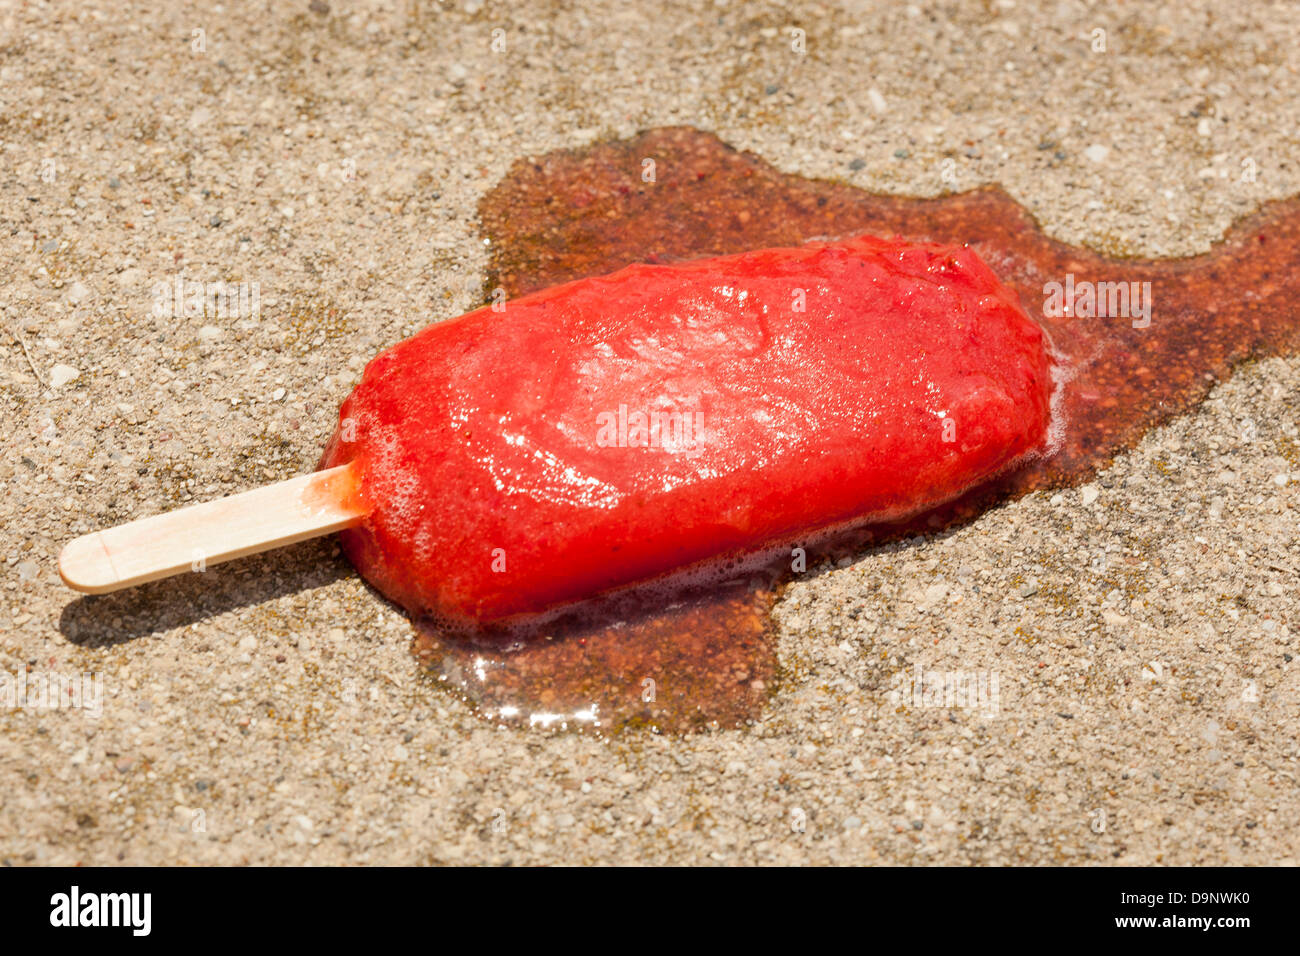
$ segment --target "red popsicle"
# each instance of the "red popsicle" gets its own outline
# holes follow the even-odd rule
[[[413,613],[464,625],[520,620],[611,589],[800,542],[840,526],[896,519],[933,508],[1045,448],[1051,425],[1052,365],[1044,334],[971,249],[863,237],[670,265],[634,265],[608,276],[579,280],[434,325],[376,357],[343,407],[321,467],[350,463],[368,517],[341,533],[345,552],[371,584]]]

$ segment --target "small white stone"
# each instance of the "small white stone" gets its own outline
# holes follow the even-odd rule
[[[273,401],[281,401],[285,396],[287,391],[283,388],[276,388],[272,394]]]
[[[877,88],[871,87],[867,93],[867,97],[873,110],[879,114],[884,114],[887,110],[887,104],[885,99]]]
[[[1109,147],[1099,144],[1092,144],[1084,150],[1085,157],[1092,162],[1099,164],[1105,162],[1108,157],[1110,151]]]
[[[75,303],[83,301],[89,296],[90,292],[89,288],[80,281],[76,281],[70,288],[67,294],[70,301]]]
[[[1202,117],[1198,122],[1197,127],[1197,134],[1205,138],[1211,136],[1212,130],[1212,122],[1210,118],[1206,117]]]
[[[1098,488],[1094,485],[1086,485],[1081,488],[1081,501],[1084,506],[1088,506],[1094,503],[1098,499],[1100,492]]]
[[[1280,487],[1285,487],[1289,482],[1289,474],[1281,473],[1274,476],[1272,480],[1274,484]]]
[[[79,378],[81,373],[77,368],[60,363],[53,366],[49,374],[49,378],[51,386],[57,388],[61,387]]]
[[[946,597],[948,589],[946,584],[942,583],[937,583],[926,588],[924,594],[924,602],[927,604],[933,604],[943,600]]]
[[[137,267],[128,267],[116,275],[115,280],[118,285],[125,288],[135,288],[144,284],[145,274],[143,270]]]
[[[221,338],[224,334],[224,330],[219,327],[211,325],[203,325],[198,332],[198,337],[205,341],[214,341]]]

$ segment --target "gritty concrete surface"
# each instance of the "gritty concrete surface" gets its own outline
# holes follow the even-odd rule
[[[1259,201],[1300,193],[1300,9],[1291,4],[1006,2],[917,4],[296,2],[218,5],[0,2],[0,483],[0,680],[54,672],[102,680],[102,710],[0,707],[0,860],[7,864],[544,862],[1268,864],[1297,860],[1297,666],[1300,359],[1267,359],[1240,370],[1198,410],[1153,433],[1088,486],[1026,497],[937,540],[906,542],[794,583],[775,610],[786,682],[757,727],[678,738],[633,732],[613,739],[496,728],[418,675],[405,618],[371,593],[325,540],[91,602],[60,586],[54,558],[73,535],[310,470],[365,359],[424,325],[477,304],[487,255],[475,204],[518,157],[666,124],[695,124],[788,170],[906,194],[1000,182],[1063,240],[1159,256],[1199,252]],[[259,318],[155,317],[155,286],[176,278],[260,284]],[[911,697],[915,673],[968,676],[987,693],[972,706]]]

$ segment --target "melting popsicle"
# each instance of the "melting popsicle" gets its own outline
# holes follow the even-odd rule
[[[633,265],[609,276],[578,280],[427,328],[374,359],[346,403],[321,467],[353,463],[370,515],[341,534],[346,554],[370,583],[414,614],[462,625],[526,619],[590,596],[685,569],[708,569],[853,522],[894,520],[946,502],[1044,447],[1050,425],[1051,365],[1043,333],[1023,312],[1017,299],[969,249],[861,237],[668,265]]]

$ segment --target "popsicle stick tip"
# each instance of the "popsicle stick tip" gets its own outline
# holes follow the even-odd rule
[[[112,564],[111,558],[103,542],[100,532],[94,532],[75,539],[63,548],[58,559],[58,568],[61,579],[70,588],[85,593],[106,593],[116,589],[120,580]]]

